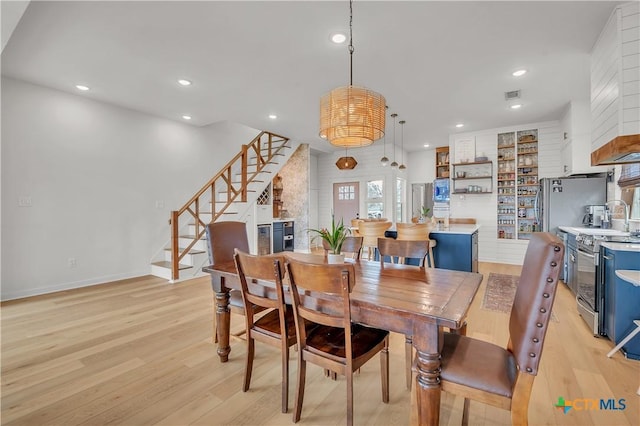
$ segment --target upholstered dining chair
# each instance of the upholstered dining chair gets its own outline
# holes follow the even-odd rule
[[[353,425],[353,372],[357,370],[376,354],[380,353],[382,388],[382,399],[385,404],[389,399],[389,390],[388,331],[363,326],[351,322],[350,294],[355,284],[354,264],[315,264],[303,262],[287,257],[286,263],[298,340],[298,374],[293,422],[298,422],[301,415],[305,389],[306,371],[306,363],[310,362],[330,371],[346,376],[347,386],[347,425]],[[305,326],[308,322],[319,325],[309,333]]]
[[[349,236],[345,238],[345,239],[341,249],[342,253],[348,254],[357,261],[361,260],[360,259],[363,243],[363,237],[355,236]],[[322,240],[323,247],[325,256],[329,253],[330,249],[329,244],[324,240]]]
[[[371,260],[372,254],[377,247],[377,242],[379,237],[383,237],[386,230],[390,228],[393,224],[389,221],[375,220],[364,220],[358,224],[359,235],[363,237],[363,247],[367,247],[368,251],[368,260]]]
[[[564,248],[563,243],[553,234],[540,232],[532,234],[526,253],[509,320],[509,341],[506,348],[462,335],[444,333],[444,345],[441,352],[441,378],[442,390],[464,397],[464,403],[462,424],[467,425],[469,418],[469,400],[471,399],[511,411],[511,420],[513,425],[528,425],[528,406],[533,383],[537,374],[563,260]]]
[[[247,353],[243,386],[243,393],[249,390],[251,380],[256,340],[281,349],[281,373],[282,412],[286,413],[288,409],[289,363],[289,348],[296,344],[296,333],[293,309],[285,304],[284,293],[282,281],[284,274],[284,257],[277,255],[255,256],[240,251],[236,248],[234,257],[241,286],[242,297],[245,308]],[[257,284],[266,283],[275,288],[276,298],[268,298]],[[271,310],[258,318],[254,316],[252,306],[258,306]]]
[[[431,228],[430,223],[404,223],[396,222],[397,240],[427,240],[429,243],[429,249],[428,253],[429,267],[434,268],[435,266],[435,260],[433,254],[433,249],[437,243],[435,240],[430,239],[429,235]]]
[[[208,224],[205,229],[206,232],[209,260],[210,265],[223,264],[228,264],[230,268],[235,269],[234,262],[234,248],[244,252],[249,252],[248,235],[247,237],[246,223],[234,221],[223,221]],[[242,298],[241,291],[233,289],[229,291],[229,308],[231,312],[241,315],[245,315],[245,308]],[[214,342],[218,342],[217,332],[216,315],[214,310],[213,318]],[[265,309],[258,306],[253,306],[253,312],[257,313]],[[236,335],[244,334],[245,330],[241,333]]]

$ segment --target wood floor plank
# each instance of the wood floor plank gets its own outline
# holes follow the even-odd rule
[[[245,351],[245,340],[231,339],[232,350],[228,364],[219,363],[215,345],[211,342],[213,301],[209,277],[171,284],[155,277],[142,277],[3,303],[1,307],[2,426],[116,424],[207,425],[216,424],[249,425],[290,425],[295,392],[296,352],[291,351],[290,412],[280,413],[280,357],[277,349],[257,343],[253,378],[250,391],[241,391]],[[561,284],[553,310],[558,322],[551,322],[538,376],[534,384],[529,415],[531,425],[637,425],[640,418],[640,398],[635,393],[640,383],[640,362],[625,359],[619,352],[610,359],[605,356],[613,345],[607,338],[594,338],[576,311],[574,296]],[[410,415],[412,394],[404,386],[404,337],[392,333],[390,347],[390,403],[381,403],[379,363],[373,359],[355,376],[355,424],[402,425],[415,421],[415,411]],[[342,424],[346,421],[345,378],[334,381],[325,378],[321,369],[308,365],[307,389],[300,424]],[[481,303],[489,272],[519,275],[520,266],[480,262],[480,272],[486,276],[468,316],[468,335],[502,345],[508,341],[508,314],[484,310]],[[618,411],[574,411],[564,414],[553,406],[560,395],[569,400],[581,398],[625,398],[627,409]],[[509,425],[509,412],[472,402],[470,412],[472,425]],[[460,425],[462,413],[462,399],[442,394],[441,425]],[[232,315],[232,328],[239,331],[244,327],[243,317]]]

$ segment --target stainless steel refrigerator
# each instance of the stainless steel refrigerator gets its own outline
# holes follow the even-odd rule
[[[572,177],[542,178],[539,183],[540,187],[534,205],[535,216],[538,222],[542,226],[542,230],[554,233],[558,230],[558,226],[583,226],[583,219],[585,215],[585,205],[603,205],[606,201],[606,176],[596,176],[594,177]]]

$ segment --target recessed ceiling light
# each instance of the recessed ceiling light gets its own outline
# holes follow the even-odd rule
[[[277,119],[277,115],[275,114],[269,114],[268,118],[269,117],[271,119]]]
[[[336,43],[337,44],[341,44],[345,42],[347,37],[346,36],[345,34],[341,33],[334,33],[336,34],[332,34],[330,38],[332,42]]]
[[[464,124],[460,123],[459,123],[455,125],[456,128],[460,128],[464,127]]]
[[[186,120],[191,120],[192,118],[191,116],[187,115],[183,115],[182,118]]]
[[[74,86],[79,90],[84,91],[88,91],[89,89],[89,87],[87,86],[78,84],[78,85]]]
[[[179,79],[178,82],[180,85],[185,86],[189,86],[193,83],[191,81],[184,79]]]
[[[429,146],[429,144],[424,144],[423,146],[426,148],[430,147]]]
[[[521,70],[517,70],[512,73],[513,76],[518,77],[523,75],[527,73],[527,70],[525,69],[519,69]]]
[[[515,105],[511,105],[510,108],[513,109],[518,109],[522,107],[522,105],[520,104],[513,104]]]

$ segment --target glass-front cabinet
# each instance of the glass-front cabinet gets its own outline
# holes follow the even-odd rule
[[[538,189],[538,133],[537,129],[498,134],[497,148],[498,154],[498,169],[497,184],[498,188],[497,225],[499,239],[515,239],[526,240],[530,238],[531,234],[539,229],[539,225],[535,219],[534,204]]]

